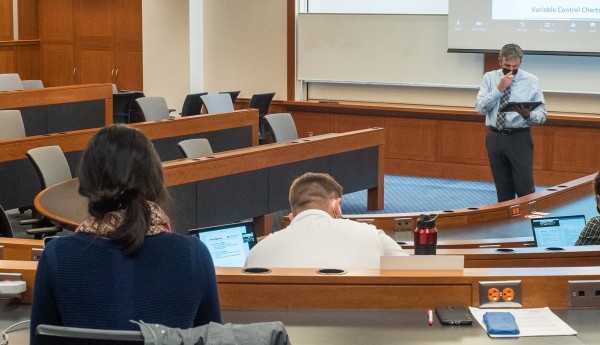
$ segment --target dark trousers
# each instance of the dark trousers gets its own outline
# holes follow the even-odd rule
[[[486,139],[486,145],[492,173],[497,193],[498,202],[510,200],[515,198],[515,194],[519,197],[535,192],[533,177],[533,141],[531,136],[531,132],[528,130],[510,134],[510,135],[488,131]]]

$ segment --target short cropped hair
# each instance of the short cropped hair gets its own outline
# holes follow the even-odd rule
[[[330,200],[339,198],[342,194],[342,188],[330,175],[323,173],[313,173],[309,172],[295,179],[290,187],[289,196],[289,202],[294,215],[311,208],[316,209],[326,210]]]
[[[594,180],[594,185],[595,193],[596,195],[600,195],[600,171],[596,176]]]
[[[499,58],[500,60],[505,59],[509,60],[516,59],[522,60],[524,53],[520,46],[516,44],[511,43],[503,46],[501,50],[500,49]]]

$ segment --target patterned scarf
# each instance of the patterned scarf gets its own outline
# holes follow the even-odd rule
[[[114,231],[124,222],[125,214],[125,210],[120,210],[118,211],[108,213],[102,218],[89,217],[77,227],[76,232],[92,233],[105,238],[111,238]],[[158,205],[152,202],[148,202],[151,212],[151,219],[150,226],[146,233],[146,236],[155,235],[164,232],[171,232],[170,227],[170,221],[168,217]]]

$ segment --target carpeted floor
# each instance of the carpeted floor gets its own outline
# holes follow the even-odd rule
[[[344,214],[385,213],[396,213],[430,211],[437,211],[480,206],[497,202],[495,187],[492,182],[487,182],[434,178],[428,178],[409,176],[384,175],[384,209],[380,211],[368,211],[366,207],[367,190],[343,195],[342,210]],[[536,187],[537,191],[546,187]]]
[[[494,184],[490,182],[485,182],[408,176],[384,175],[384,211],[367,211],[367,190],[343,195],[342,214],[391,213],[417,212],[428,211],[436,211],[479,206],[497,202]],[[7,214],[11,223],[15,237],[29,237],[23,232],[26,227],[21,226],[17,223],[21,219],[26,219],[30,217],[30,211],[22,215],[16,210],[8,210]],[[280,230],[280,224],[277,220],[288,214],[289,210],[275,213],[274,218],[273,231]],[[537,191],[546,187],[536,187]]]
[[[344,195],[342,205],[342,211],[346,214],[381,213],[398,213],[443,210],[483,205],[496,202],[496,192],[493,184],[484,182],[455,180],[406,176],[384,175],[384,211],[368,211],[366,207],[367,191],[361,191]]]

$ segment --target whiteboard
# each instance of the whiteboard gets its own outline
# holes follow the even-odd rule
[[[447,16],[427,15],[407,15],[331,14],[300,13],[298,17],[297,68],[299,80],[343,82],[362,84],[437,86],[479,88],[483,72],[483,54],[447,53]],[[562,56],[541,56],[525,55],[521,68],[538,76],[543,90],[548,91],[600,94],[600,57]]]
[[[298,17],[298,52],[297,56],[298,78],[304,80],[347,81],[362,83],[403,84],[417,84],[449,86],[480,86],[483,68],[483,54],[467,54],[447,53],[447,16],[421,15],[389,15],[327,14],[301,13]]]
[[[308,0],[305,12],[316,13],[359,13],[364,14],[368,13],[391,14],[448,14],[448,0],[404,0],[400,1],[396,0],[371,0],[367,1],[363,0]]]

